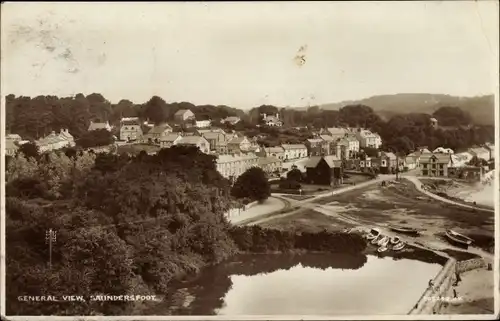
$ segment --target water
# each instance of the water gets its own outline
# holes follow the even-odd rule
[[[494,191],[494,184],[492,180],[491,184],[488,183],[484,185],[480,183],[479,189],[469,194],[466,198],[466,200],[471,202],[475,201],[478,204],[494,207],[494,198],[495,200]]]
[[[375,256],[335,254],[322,254],[288,255],[279,255],[248,255],[240,256],[232,260],[204,270],[197,279],[177,286],[184,293],[190,293],[189,305],[174,314],[207,315],[317,315],[329,316],[342,315],[393,314],[407,314],[425,290],[429,281],[438,273],[442,265],[425,263],[416,260],[381,258]]]

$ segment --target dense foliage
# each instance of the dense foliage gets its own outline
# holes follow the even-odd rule
[[[91,153],[80,153],[70,158],[63,153],[50,153],[37,160],[20,155],[8,161],[6,172],[7,294],[9,314],[89,314],[95,311],[106,314],[127,314],[134,306],[127,302],[48,303],[39,302],[27,304],[17,300],[17,295],[37,295],[48,293],[55,295],[75,294],[86,295],[99,293],[114,294],[139,294],[168,293],[168,284],[174,278],[197,270],[205,264],[218,261],[235,253],[237,249],[228,233],[228,224],[223,215],[230,205],[229,184],[216,170],[213,157],[201,153],[195,148],[176,148],[162,150],[158,155],[129,158],[123,156],[103,155],[96,156]],[[49,227],[58,233],[52,255],[52,268],[48,267],[49,258],[48,247],[44,239]]]
[[[77,141],[76,139],[76,145],[85,148],[104,146],[112,144],[114,140],[112,133],[105,129],[99,129],[84,133]]]
[[[252,167],[246,171],[238,177],[232,189],[231,193],[235,198],[240,199],[246,198],[253,201],[257,201],[261,202],[267,199],[271,195],[270,184],[268,178],[266,174],[261,168],[257,167]]]

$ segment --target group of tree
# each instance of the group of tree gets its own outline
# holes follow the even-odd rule
[[[188,102],[169,103],[156,95],[145,103],[137,104],[127,100],[122,100],[116,104],[112,104],[99,94],[86,95],[78,94],[73,97],[38,96],[34,98],[10,95],[6,97],[6,124],[7,132],[20,134],[24,139],[35,139],[44,136],[53,130],[57,131],[66,128],[78,139],[82,138],[84,146],[89,140],[86,135],[90,121],[108,121],[118,126],[120,117],[137,117],[157,123],[174,120],[175,113],[181,109],[191,109],[198,119],[211,118],[215,126],[236,130],[250,137],[258,136],[258,143],[265,146],[274,146],[286,143],[304,143],[305,139],[312,137],[311,131],[322,128],[343,126],[367,128],[381,135],[384,145],[384,149],[403,153],[414,150],[417,146],[426,146],[431,149],[440,146],[444,146],[457,150],[463,149],[473,145],[479,145],[494,139],[494,126],[478,126],[473,124],[469,113],[457,107],[443,106],[431,114],[421,113],[407,113],[397,114],[386,120],[382,119],[371,107],[363,105],[348,105],[336,110],[323,110],[316,106],[305,109],[280,108],[270,105],[263,105],[252,109],[247,112],[227,106],[201,105],[197,106]],[[277,114],[284,123],[286,128],[269,128],[261,124],[263,114]],[[229,116],[238,116],[242,120],[235,125],[222,124],[220,120]],[[435,128],[431,125],[430,118],[437,118],[439,126]]]

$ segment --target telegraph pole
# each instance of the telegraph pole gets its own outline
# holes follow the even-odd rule
[[[50,229],[46,231],[46,236],[45,238],[46,242],[49,246],[49,267],[51,270],[52,266],[52,244],[56,242],[56,231],[55,231],[50,228]]]

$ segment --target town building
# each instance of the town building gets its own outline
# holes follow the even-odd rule
[[[333,136],[326,134],[319,134],[321,135],[317,136],[325,142],[322,146],[323,146],[323,155],[329,155],[334,154],[335,140],[334,136]]]
[[[337,185],[343,183],[343,178],[342,161],[337,157],[333,155],[329,155],[325,156],[311,156],[305,165],[306,169],[306,181],[312,184],[325,185]]]
[[[19,148],[20,147],[16,144],[19,143],[15,140],[11,139],[6,139],[5,142],[5,155],[14,157],[16,154]]]
[[[248,152],[252,144],[249,139],[245,136],[237,136],[235,137],[234,137],[230,140],[227,143],[228,152],[231,153]]]
[[[267,156],[269,157],[259,157],[258,161],[258,165],[263,171],[269,175],[275,174],[276,173],[280,173],[282,169],[282,161],[276,157],[272,156]]]
[[[370,157],[365,157],[359,160],[359,165],[360,171],[365,172],[369,171],[372,167],[372,158]]]
[[[420,172],[422,176],[437,177],[448,177],[448,171],[452,164],[451,159],[451,154],[440,154],[426,153],[420,155],[420,159],[419,163],[420,167]]]
[[[468,151],[473,157],[475,156],[480,159],[482,159],[486,161],[489,161],[490,159],[490,150],[484,147],[472,147],[474,148],[469,148]]]
[[[283,147],[281,146],[276,146],[274,147],[266,147],[262,149],[259,155],[260,156],[273,156],[283,161],[285,160],[285,151]]]
[[[273,127],[281,127],[283,124],[284,123],[280,120],[279,113],[277,113],[274,115],[268,115],[264,113],[262,114],[261,114],[263,122],[266,126]]]
[[[200,134],[202,136],[209,142],[211,151],[216,151],[218,145],[222,145],[220,144],[224,142],[227,149],[226,134],[222,131],[207,131]]]
[[[432,128],[437,129],[438,127],[438,120],[435,118],[430,118],[430,123]]]
[[[339,138],[335,141],[332,154],[336,156],[341,160],[345,160],[349,159],[349,142],[346,137],[341,137],[343,138]]]
[[[418,166],[418,157],[414,156],[407,155],[404,159],[404,170],[413,170],[417,168]]]
[[[161,138],[164,137],[173,132],[173,131],[172,127],[165,123],[163,124],[157,125],[155,126],[145,134],[143,135],[143,139],[142,139],[144,143],[159,145],[160,145]]]
[[[242,153],[240,154],[231,154],[219,155],[216,160],[216,168],[222,176],[234,182],[239,176],[252,167],[258,167],[259,157],[252,153]]]
[[[195,127],[200,128],[207,128],[211,126],[212,121],[209,119],[205,119],[203,120],[196,120],[195,123]]]
[[[381,152],[379,153],[380,173],[384,174],[388,174],[393,172],[398,166],[397,157],[394,153],[390,152]]]
[[[20,135],[16,134],[7,134],[5,137],[6,140],[9,140],[13,142],[18,142],[22,141],[22,137]]]
[[[329,143],[320,138],[311,138],[313,139],[308,139],[306,140],[305,145],[307,149],[308,156],[317,156],[328,155],[327,151],[329,150]]]
[[[63,129],[58,135],[53,131],[48,135],[40,139],[35,141],[35,143],[38,147],[40,152],[44,152],[53,150],[57,150],[66,147],[71,147],[75,145],[73,136],[69,133],[67,129]]]
[[[199,148],[201,152],[208,154],[210,153],[210,145],[208,141],[204,138],[201,136],[193,135],[191,136],[182,136],[182,137],[176,144],[176,145],[191,146],[195,146]]]
[[[221,123],[226,123],[231,125],[235,125],[241,121],[240,117],[234,116],[230,116],[221,120]]]
[[[175,145],[182,139],[182,135],[181,135],[178,133],[167,133],[167,134],[159,138],[159,144],[161,148],[169,148]]]
[[[334,141],[344,137],[350,133],[352,132],[347,128],[339,127],[332,127],[330,128],[322,129],[320,132],[320,134],[325,134],[331,136]]]
[[[450,154],[454,154],[454,151],[453,150],[449,148],[438,147],[431,153],[441,153]]]
[[[382,141],[380,135],[373,133],[369,130],[364,129],[360,129],[354,133],[359,142],[359,146],[362,148],[372,148],[379,149],[382,144]]]
[[[195,118],[195,115],[191,110],[187,109],[179,109],[174,115],[174,120],[179,123],[182,123],[187,121],[192,120]]]
[[[359,153],[360,149],[360,144],[357,138],[353,134],[349,134],[344,138],[347,140],[348,144],[348,158],[353,158]]]
[[[282,144],[281,146],[284,150],[284,161],[298,159],[302,158],[306,158],[308,153],[307,148],[304,144]]]
[[[104,129],[108,131],[112,131],[110,130],[112,129],[108,121],[104,122],[96,122],[90,121],[90,124],[88,128],[88,131],[92,131],[97,130]]]
[[[120,140],[127,141],[132,141],[141,140],[143,135],[143,132],[142,127],[138,119],[139,118],[131,120],[126,120],[122,119],[120,123],[121,127],[120,128]]]
[[[462,153],[458,153],[451,155],[452,165],[454,167],[463,167],[467,166],[469,162],[473,159],[473,155],[468,152],[460,152]]]

